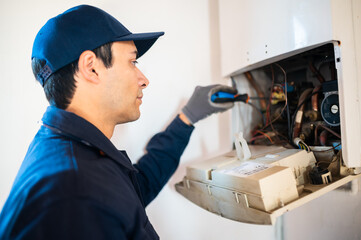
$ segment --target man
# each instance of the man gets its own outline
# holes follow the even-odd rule
[[[125,152],[117,150],[110,140],[116,125],[136,120],[140,117],[139,107],[142,102],[143,90],[149,84],[148,80],[136,66],[137,59],[149,49],[164,32],[133,34],[114,18],[104,11],[91,6],[83,5],[73,8],[49,20],[38,33],[33,45],[32,64],[34,75],[44,88],[45,94],[50,104],[42,119],[43,124],[31,144],[0,216],[0,239],[159,239],[146,215],[145,208],[157,195],[176,169],[194,128],[193,124],[211,114],[231,108],[233,104],[215,104],[210,101],[210,96],[217,91],[236,93],[235,89],[225,86],[197,87],[192,97],[182,111],[165,130],[152,138],[146,148],[147,152],[136,164],[132,165]]]

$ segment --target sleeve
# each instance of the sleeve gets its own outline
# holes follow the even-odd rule
[[[137,174],[137,178],[144,203],[146,206],[154,199],[176,170],[179,164],[180,158],[184,151],[189,141],[191,134],[193,131],[194,127],[186,124],[177,116],[166,129],[166,130],[155,135],[149,142],[146,147],[146,154],[133,166],[138,169],[139,173]]]
[[[21,228],[21,231],[17,237],[20,239],[51,239],[55,240],[59,239],[117,239],[124,240],[128,239],[125,234],[122,227],[117,218],[108,211],[89,201],[82,199],[66,199],[68,200],[63,200],[42,210],[41,214],[36,216],[26,227]]]

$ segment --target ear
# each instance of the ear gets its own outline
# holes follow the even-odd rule
[[[99,83],[99,78],[97,69],[99,65],[98,63],[99,59],[97,59],[95,53],[91,51],[87,50],[82,53],[79,58],[78,66],[79,72],[78,74],[85,80],[95,84]]]

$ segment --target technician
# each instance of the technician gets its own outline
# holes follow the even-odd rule
[[[136,66],[137,61],[164,32],[133,34],[112,16],[100,9],[90,6],[82,5],[73,8],[49,20],[41,29],[35,38],[32,54],[32,66],[35,77],[43,86],[46,97],[50,104],[42,119],[43,123],[30,146],[0,216],[0,239],[155,239],[159,238],[148,219],[144,208],[155,198],[177,168],[179,161],[194,128],[193,124],[211,114],[224,111],[232,107],[233,103],[221,104],[210,103],[210,95],[220,90],[236,94],[235,88],[219,85],[196,88],[191,98],[182,111],[170,124],[164,132],[159,133],[152,138],[146,148],[146,153],[136,164],[132,164],[125,151],[119,151],[110,141],[116,125],[137,120],[140,116],[139,107],[142,103],[143,91],[149,84],[148,80]]]

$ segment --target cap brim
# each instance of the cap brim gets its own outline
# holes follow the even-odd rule
[[[114,41],[134,41],[134,43],[137,48],[138,54],[137,58],[141,57],[144,53],[146,53],[160,36],[164,35],[164,32],[152,32],[148,33],[133,33],[119,38]]]

